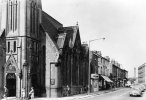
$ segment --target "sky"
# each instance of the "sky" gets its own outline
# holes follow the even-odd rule
[[[108,56],[112,59],[113,59],[122,65],[122,68],[126,69],[128,72],[128,76],[130,77],[134,77],[134,67],[138,68],[141,65],[146,62],[146,45],[145,47],[146,39],[146,0],[42,0],[42,7],[44,11],[57,20],[65,26],[75,26],[78,22],[80,32],[81,42],[85,42],[89,43],[89,40],[92,40],[105,37],[107,39],[103,40],[99,39],[99,40],[91,42],[90,45],[90,49],[93,50],[101,51],[103,56]]]

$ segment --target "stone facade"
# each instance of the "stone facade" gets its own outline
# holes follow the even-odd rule
[[[2,33],[0,34],[5,34],[6,44],[6,48],[5,52],[6,52],[4,68],[4,86],[9,90],[7,96],[12,96],[21,97],[21,92],[22,88],[25,89],[25,93],[27,97],[30,90],[30,87],[33,86],[32,79],[37,74],[31,71],[36,68],[37,68],[38,62],[37,64],[38,56],[38,48],[39,40],[38,36],[39,32],[39,25],[41,22],[41,5],[39,1],[40,0],[3,0],[1,4],[3,6],[1,6],[3,10],[1,10],[1,30],[6,30]],[[22,74],[22,77],[19,76]],[[36,90],[37,92],[37,88],[35,88]],[[31,74],[29,73],[32,72]]]
[[[65,91],[65,96],[77,94],[81,93],[85,90],[87,90],[86,86],[87,86],[88,82],[86,79],[88,76],[87,72],[88,68],[87,63],[88,59],[88,50],[83,46],[82,48],[79,29],[79,26],[63,27],[63,25],[43,11],[42,10],[41,0],[1,0],[0,11],[0,37],[1,35],[0,42],[0,53],[2,53],[0,57],[0,80],[1,78],[0,87],[1,95],[4,95],[4,86],[9,90],[7,96],[16,96],[17,98],[22,97],[22,90],[24,90],[26,99],[28,96],[28,94],[32,86],[34,89],[34,95],[38,97],[57,97],[64,96]],[[68,91],[64,90],[69,87]]]
[[[0,38],[0,97],[1,95],[0,99],[2,96],[4,91],[3,86],[4,88],[4,65],[6,61],[5,56],[6,56],[5,51],[5,47],[6,49],[5,44],[5,36],[3,32],[2,35]]]
[[[61,65],[62,81],[63,91],[63,96],[65,96],[67,95],[64,90],[65,90],[66,87],[69,87],[69,95],[71,95],[78,94],[82,92],[83,86],[87,84],[84,77],[85,77],[85,75],[86,67],[88,66],[82,66],[83,63],[85,59],[84,58],[82,52],[81,39],[80,41],[79,27],[77,26],[73,26],[69,27],[65,27],[60,29],[60,33],[59,35],[60,37],[57,43],[58,43],[59,49],[61,53],[60,54],[61,57],[60,57],[62,61]]]

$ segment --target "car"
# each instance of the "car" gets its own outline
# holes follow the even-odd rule
[[[131,87],[131,84],[127,83],[126,85],[125,83],[125,87]]]
[[[143,84],[139,84],[139,87],[143,93],[145,90],[145,86]]]
[[[130,96],[140,96],[140,98],[143,94],[139,86],[134,86],[136,87],[132,87],[130,92],[129,93]]]
[[[146,84],[142,84],[144,85],[144,89],[146,90]]]

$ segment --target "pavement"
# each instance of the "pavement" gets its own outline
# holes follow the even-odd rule
[[[87,98],[91,98],[95,96],[100,95],[107,93],[116,91],[121,89],[125,89],[123,87],[121,88],[122,87],[108,90],[104,90],[92,93],[88,94],[87,93],[83,94],[80,94],[66,97],[54,98],[36,98],[30,100],[71,100],[80,99]]]
[[[80,99],[87,98],[91,98],[95,96],[100,95],[107,93],[116,91],[121,89],[125,89],[123,87],[119,87],[121,88],[117,88],[108,90],[103,90],[96,92],[88,94],[87,93],[83,94],[80,94],[66,97],[52,98],[41,98],[43,97],[40,98],[35,98],[30,100],[71,100]],[[6,98],[1,100],[16,100],[16,98],[14,97],[10,97]]]

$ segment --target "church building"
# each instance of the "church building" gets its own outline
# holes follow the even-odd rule
[[[42,8],[41,0],[0,0],[0,92],[0,96],[4,96],[4,86],[8,89],[7,97],[12,97],[16,96],[17,98],[22,97],[22,89],[25,93],[25,97],[28,97],[28,94],[32,87],[34,88],[34,92],[35,96],[40,97],[58,97],[66,95],[64,92],[66,87],[70,87],[70,95],[80,93],[82,87],[87,85],[87,81],[85,79],[85,74],[89,75],[83,65],[82,67],[83,61],[81,60],[83,56],[81,43],[79,29],[78,25],[75,26],[65,27],[59,22],[43,11]]]

